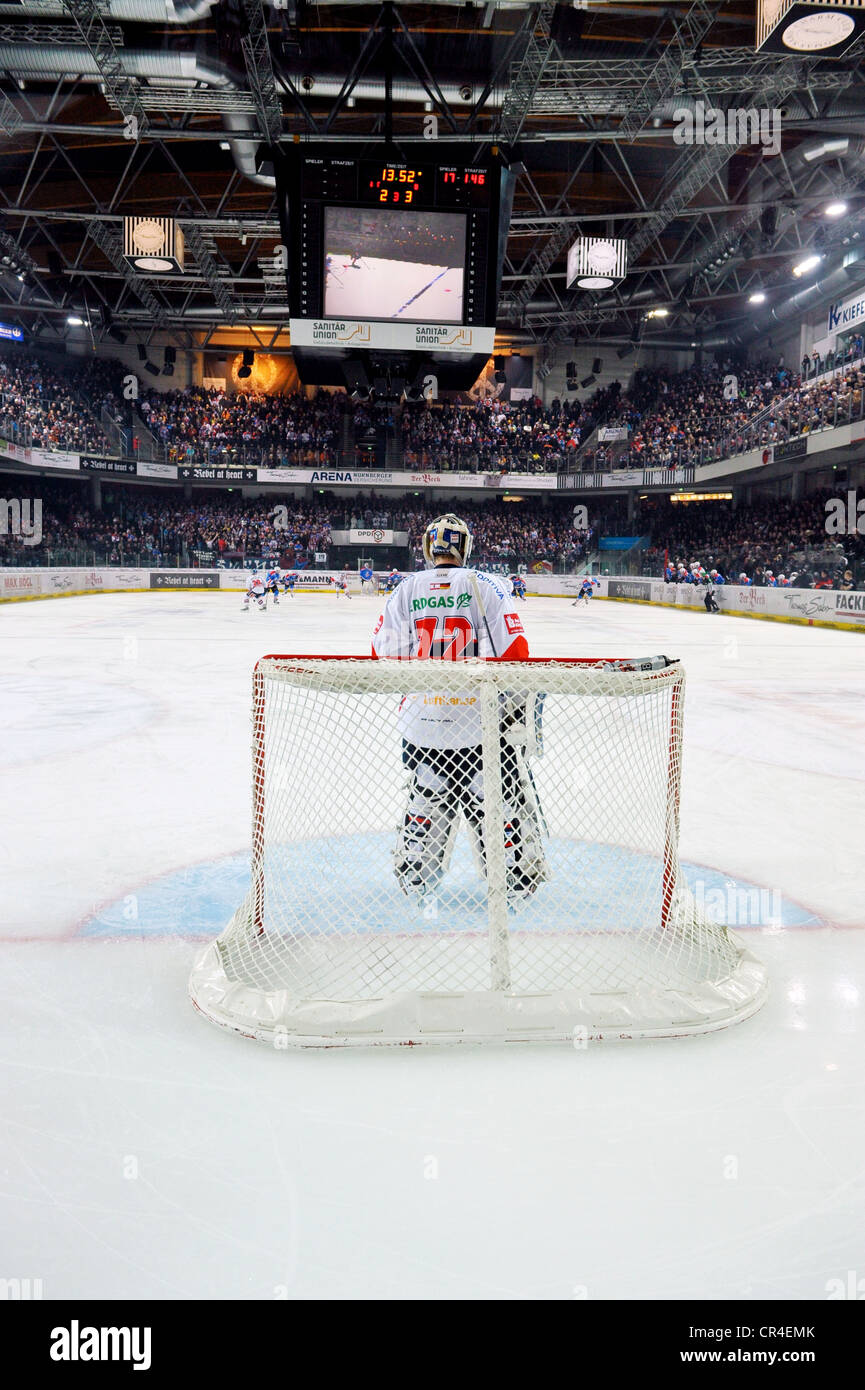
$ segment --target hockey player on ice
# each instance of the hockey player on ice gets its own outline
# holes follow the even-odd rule
[[[266,606],[265,591],[265,584],[260,574],[256,572],[251,576],[250,583],[245,595],[242,607],[242,611],[249,611],[250,605],[250,599],[255,599],[258,608],[263,611]]]
[[[288,593],[293,600],[297,577],[294,572],[289,572],[281,577],[281,582],[283,590],[283,594]]]
[[[512,595],[524,602],[526,601],[526,587],[525,582],[521,575],[517,574],[513,574],[509,576],[509,581],[511,585],[511,591]]]
[[[279,599],[279,593],[280,573],[278,568],[271,568],[266,572],[265,581],[265,595],[273,595],[274,605],[278,607]]]
[[[448,693],[444,674],[439,689],[403,696],[397,717],[404,765],[410,775],[408,800],[394,855],[394,870],[400,886],[408,896],[421,898],[434,892],[446,871],[461,812],[466,819],[479,868],[485,873],[481,715],[475,697]],[[373,635],[372,653],[375,658],[448,662],[475,657],[492,661],[521,661],[529,656],[528,644],[513,599],[497,576],[466,568],[473,541],[465,522],[449,513],[430,523],[422,540],[424,555],[431,568],[405,578],[386,605]],[[530,747],[535,752],[542,697],[534,696],[530,712],[526,700],[503,693],[500,698],[501,768],[508,900],[512,903],[531,894],[549,874],[541,837],[542,818],[529,765]]]
[[[581,602],[588,608],[589,600],[593,597],[595,586],[600,587],[599,581],[593,578],[587,576],[583,581],[577,597],[572,603],[572,607]]]
[[[348,586],[346,578],[342,575],[337,574],[333,576],[331,581],[334,585],[337,599],[343,595],[350,600],[351,596],[348,590]]]

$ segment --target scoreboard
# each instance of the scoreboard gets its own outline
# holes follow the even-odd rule
[[[415,210],[490,209],[491,193],[498,170],[482,167],[453,165],[397,164],[378,161],[360,161],[306,157],[303,161],[301,175],[301,197],[308,200],[339,204],[350,203],[409,208]]]
[[[275,163],[283,237],[288,250],[288,290],[291,336],[302,379],[325,381],[321,373],[309,374],[309,352],[314,349],[332,358],[335,353],[386,352],[433,355],[438,359],[477,360],[478,372],[492,351],[503,253],[514,183],[506,166],[496,158],[479,164],[455,157],[452,162],[348,156],[344,146],[284,147]]]

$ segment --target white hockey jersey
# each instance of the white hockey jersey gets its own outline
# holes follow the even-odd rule
[[[464,660],[475,656],[487,660],[519,661],[530,655],[522,622],[504,582],[492,574],[451,566],[440,566],[406,578],[389,599],[373,635],[372,652],[377,658],[394,659]],[[399,727],[402,737],[420,747],[452,748],[474,746],[481,741],[481,711],[471,697],[456,698],[443,690],[405,695],[399,709]],[[482,597],[483,612],[476,596]]]

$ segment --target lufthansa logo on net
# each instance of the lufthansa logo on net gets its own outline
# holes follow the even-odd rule
[[[73,1320],[69,1327],[55,1327],[51,1333],[50,1358],[56,1361],[95,1361],[132,1362],[133,1370],[149,1370],[151,1365],[151,1327],[107,1327],[81,1326],[77,1320]]]

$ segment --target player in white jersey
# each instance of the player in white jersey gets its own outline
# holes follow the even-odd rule
[[[395,874],[404,892],[421,897],[434,891],[446,870],[461,811],[465,817],[481,869],[485,871],[483,832],[483,779],[480,706],[474,696],[449,693],[445,677],[439,689],[404,696],[397,715],[404,763],[411,775],[407,806],[394,855]],[[529,657],[528,645],[514,600],[497,576],[466,568],[472,540],[466,523],[450,513],[433,521],[424,535],[424,556],[433,567],[406,578],[388,600],[373,637],[372,655],[384,659],[452,661],[474,657],[494,661],[520,661]],[[548,874],[541,838],[541,815],[528,762],[529,732],[539,711],[528,712],[525,701],[502,694],[500,715],[502,786],[508,897],[512,900],[531,894]]]
[[[342,596],[344,596],[349,599],[351,598],[348,588],[347,579],[343,576],[338,574],[332,578],[337,599]]]
[[[250,606],[250,599],[254,599],[259,609],[264,610],[266,606],[266,593],[265,584],[260,574],[254,573],[251,577],[249,586],[246,592],[242,607],[242,611],[248,611]]]

